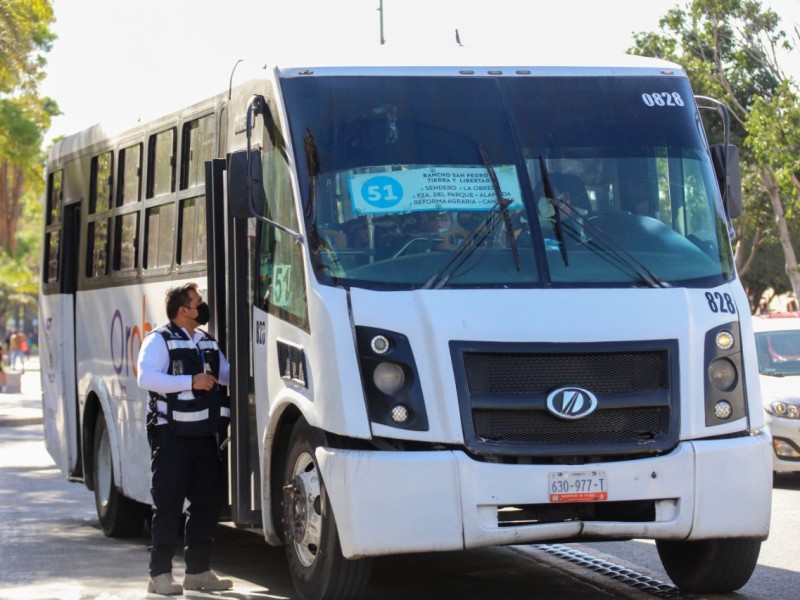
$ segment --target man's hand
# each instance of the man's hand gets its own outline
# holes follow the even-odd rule
[[[217,379],[213,375],[206,373],[199,373],[192,376],[192,389],[207,391],[212,390],[217,383]]]

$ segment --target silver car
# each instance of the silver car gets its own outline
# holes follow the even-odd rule
[[[753,322],[758,358],[762,399],[766,413],[766,421],[773,440],[773,470],[777,473],[800,472],[800,313],[781,313],[772,315],[754,317]]]

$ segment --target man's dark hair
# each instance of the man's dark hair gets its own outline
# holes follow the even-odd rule
[[[189,294],[191,290],[197,291],[197,284],[191,282],[179,286],[175,286],[168,289],[165,296],[165,304],[167,317],[171,321],[177,316],[178,310],[181,306],[188,306],[191,301]]]

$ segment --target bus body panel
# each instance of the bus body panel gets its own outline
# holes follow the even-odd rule
[[[78,421],[74,361],[74,297],[70,295],[54,294],[47,296],[42,296],[39,303],[40,335],[40,349],[44,431],[46,448],[58,467],[65,476],[75,473],[78,466]]]
[[[344,556],[351,558],[401,552],[419,552],[480,547],[489,545],[545,542],[552,539],[633,538],[684,540],[733,537],[767,537],[771,510],[769,488],[765,485],[769,453],[769,437],[763,434],[729,441],[721,446],[714,442],[682,443],[669,455],[637,461],[575,465],[505,465],[476,462],[461,452],[368,452],[322,448],[316,452],[338,521]],[[498,510],[502,507],[523,507],[549,504],[548,475],[555,470],[579,472],[601,470],[608,476],[608,502],[653,500],[657,508],[654,521],[637,522],[574,520],[518,526],[498,525]],[[721,461],[730,464],[741,476],[732,476],[731,472],[714,472]]]
[[[288,387],[296,398],[290,402],[298,406],[309,423],[330,432],[360,438],[369,438],[371,434],[364,410],[363,390],[358,375],[358,368],[353,343],[353,332],[348,318],[347,294],[341,290],[312,287],[309,293],[309,305],[311,334],[259,309],[254,307],[254,335],[255,396],[266,400],[257,404],[259,431],[263,431],[280,405]],[[301,350],[305,361],[304,372],[305,384],[293,381],[285,366],[279,363],[277,350],[278,344],[287,344]]]
[[[572,290],[549,290],[546,295],[534,290],[443,290],[439,292],[378,292],[356,289],[350,290],[355,324],[397,329],[391,315],[403,314],[404,334],[409,337],[417,364],[431,428],[423,433],[395,429],[395,437],[459,444],[464,442],[457,406],[453,362],[449,346],[451,341],[479,342],[575,344],[663,340],[676,340],[679,348],[681,438],[688,439],[703,435],[726,435],[742,428],[737,421],[715,426],[712,431],[704,427],[703,354],[705,333],[713,327],[737,320],[738,315],[710,311],[706,295],[716,293],[737,296],[738,285],[725,285],[713,290],[666,289],[592,290],[590,299]],[[742,342],[747,356],[754,356],[752,338],[742,331]],[[758,397],[748,399],[750,407],[758,407]],[[751,410],[754,418],[763,420],[758,410]],[[460,310],[453,310],[455,302]]]
[[[119,287],[77,293],[76,329],[78,360],[77,369],[79,394],[84,408],[89,397],[93,396],[100,402],[107,424],[114,468],[115,482],[127,497],[146,503],[151,503],[149,447],[147,440],[145,422],[148,398],[147,393],[138,387],[136,364],[143,337],[166,320],[163,301],[165,291],[173,282],[169,281],[158,284],[126,286],[124,295],[119,293]],[[204,278],[192,279],[203,289],[206,284]],[[127,457],[141,457],[137,460],[128,460]]]

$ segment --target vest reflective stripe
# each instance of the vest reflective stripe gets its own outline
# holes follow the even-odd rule
[[[218,350],[218,344],[213,340],[200,340],[197,344],[197,348],[201,350]]]
[[[175,411],[172,416],[174,420],[184,422],[194,422],[207,420],[209,417],[209,412],[208,408],[203,410],[194,412]]]
[[[223,417],[230,418],[230,408],[221,405],[220,410],[220,415]]]
[[[195,345],[191,341],[187,340],[174,339],[166,340],[168,350],[181,349],[194,349]]]
[[[167,403],[165,400],[158,399],[156,402],[156,407],[158,412],[162,415],[166,415],[168,410]],[[157,424],[161,425],[167,423],[166,419],[158,415],[158,420]]]

